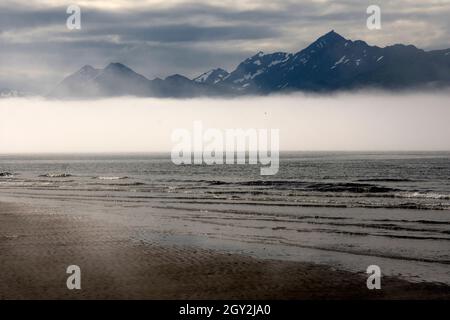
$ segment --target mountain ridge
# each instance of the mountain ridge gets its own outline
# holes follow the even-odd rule
[[[183,97],[258,94],[299,91],[316,92],[327,92],[362,88],[403,89],[432,86],[450,86],[450,49],[427,51],[417,48],[413,45],[396,44],[384,47],[371,46],[362,40],[350,40],[331,30],[303,49],[295,53],[278,52],[265,54],[261,51],[243,61],[231,72],[220,68],[212,69],[192,79],[177,74],[161,79],[150,80],[122,64],[117,62],[108,64],[103,70],[87,65],[65,79],[50,93],[50,97],[65,98],[108,97],[129,95],[133,96],[164,97]]]

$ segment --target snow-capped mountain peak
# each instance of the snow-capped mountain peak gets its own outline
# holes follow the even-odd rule
[[[229,73],[226,70],[219,68],[215,69],[213,69],[207,72],[206,72],[199,76],[192,80],[198,83],[211,84],[216,84],[220,82],[225,78],[227,77]]]

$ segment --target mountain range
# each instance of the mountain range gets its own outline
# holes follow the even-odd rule
[[[27,95],[26,93],[19,91],[7,88],[0,88],[0,98],[8,98],[19,97],[23,97]]]
[[[178,74],[162,79],[149,80],[121,63],[111,63],[103,69],[97,69],[88,65],[64,79],[48,96],[57,98],[80,98],[124,96],[157,97],[184,97],[230,95],[263,94],[298,91],[325,92],[363,88],[404,89],[423,87],[442,87],[450,85],[450,49],[430,51],[421,50],[412,45],[397,44],[383,48],[369,45],[361,40],[354,41],[346,39],[332,30],[321,37],[304,49],[296,53],[279,52],[268,54],[260,52],[240,63],[234,71],[230,72],[219,68],[208,71],[193,79]]]

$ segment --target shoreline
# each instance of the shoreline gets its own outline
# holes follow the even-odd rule
[[[184,246],[164,246],[156,241],[144,244],[130,239],[130,230],[120,225],[83,216],[54,211],[50,208],[16,202],[4,202],[0,201],[0,299],[206,299],[243,299],[247,300],[260,299],[280,300],[301,299],[450,299],[450,287],[433,283],[413,283],[393,277],[382,277],[382,290],[368,290],[366,286],[367,274],[337,270],[330,266],[300,262],[258,259],[242,255]],[[70,265],[78,265],[81,269],[81,290],[69,291],[66,286],[66,268]]]

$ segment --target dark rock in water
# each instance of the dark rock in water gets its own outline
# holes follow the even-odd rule
[[[13,176],[13,174],[8,172],[0,172],[0,177],[9,177]]]

